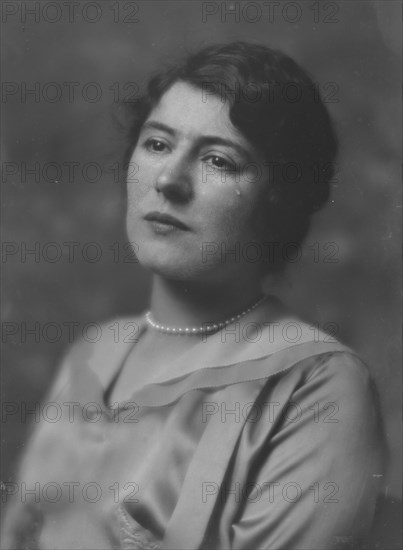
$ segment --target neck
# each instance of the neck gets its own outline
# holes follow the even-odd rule
[[[233,315],[237,314],[257,302],[262,296],[260,285],[260,280],[246,282],[241,279],[212,286],[180,281],[168,280],[156,275],[154,278],[151,299],[151,310],[155,319],[159,323],[174,326],[200,326],[204,323],[210,323],[222,321]]]

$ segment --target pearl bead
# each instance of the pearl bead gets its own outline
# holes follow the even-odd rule
[[[193,335],[214,332],[223,328],[229,324],[241,318],[262,303],[266,299],[266,295],[253,305],[242,312],[226,320],[203,327],[204,326],[196,327],[173,327],[160,325],[153,320],[151,316],[151,311],[149,311],[145,314],[145,318],[148,324],[155,330],[169,334],[180,334]]]

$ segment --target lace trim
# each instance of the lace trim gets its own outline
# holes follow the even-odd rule
[[[161,547],[160,543],[149,531],[144,528],[133,519],[124,508],[124,505],[120,505],[117,510],[117,515],[119,523],[119,527],[121,547],[122,550],[159,550]]]

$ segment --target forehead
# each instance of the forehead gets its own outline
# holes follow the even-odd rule
[[[151,112],[148,118],[168,125],[178,133],[189,139],[207,135],[211,136],[215,135],[224,138],[229,138],[238,143],[247,149],[251,149],[250,144],[238,129],[234,127],[229,117],[229,104],[223,101],[217,96],[203,94],[202,89],[183,82],[177,82],[162,96],[159,102]]]

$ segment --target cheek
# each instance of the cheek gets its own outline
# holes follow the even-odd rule
[[[259,240],[263,233],[262,229],[267,219],[267,193],[268,187],[267,178],[262,175],[257,179],[252,177],[248,178],[241,176],[238,180],[229,178],[223,182],[217,179],[212,186],[206,186],[206,192],[204,204],[204,216],[221,234],[225,234],[230,240]]]
[[[204,217],[206,223],[206,228],[210,234],[214,234],[217,241],[224,241],[233,242],[240,241],[242,242],[259,239],[261,233],[262,207],[256,199],[242,195],[238,197],[234,191],[233,196],[226,194],[225,200],[212,202],[205,210]]]
[[[153,183],[153,173],[152,166],[146,163],[142,157],[141,153],[135,150],[128,167],[127,184],[127,192],[129,203],[138,203],[146,195]]]

